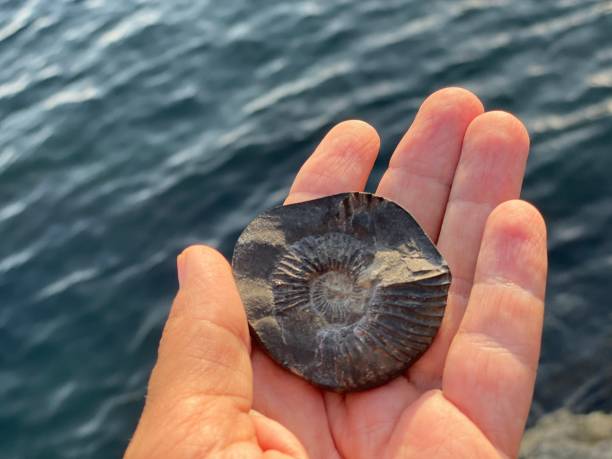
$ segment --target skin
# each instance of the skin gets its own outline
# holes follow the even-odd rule
[[[244,309],[236,289],[228,262],[215,250],[202,246],[189,247],[178,257],[179,289],[160,342],[158,361],[151,375],[145,409],[124,458],[341,458],[483,458],[516,457],[531,402],[540,349],[547,264],[545,224],[539,212],[528,203],[518,200],[529,147],[529,137],[522,123],[512,115],[497,111],[485,112],[477,97],[462,88],[445,88],[427,98],[396,149],[375,192],[398,203],[413,214],[442,251],[454,274],[447,309],[441,328],[431,348],[404,375],[383,386],[363,392],[341,395],[317,389],[276,365],[250,341]],[[285,203],[293,203],[342,192],[363,190],[380,147],[376,130],[362,121],[347,121],[334,126],[300,170]]]

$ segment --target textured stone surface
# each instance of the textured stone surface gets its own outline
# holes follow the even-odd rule
[[[272,358],[287,369],[321,387],[341,392],[370,388],[384,383],[405,371],[431,344],[443,317],[451,276],[447,265],[435,247],[410,214],[394,203],[367,193],[345,193],[302,203],[274,208],[260,215],[248,225],[238,240],[232,261],[234,273],[253,333]]]
[[[522,442],[520,458],[525,459],[612,459],[612,415],[599,412],[592,413],[584,415],[574,414],[566,410],[561,410],[545,416],[539,420],[537,424],[526,432]]]

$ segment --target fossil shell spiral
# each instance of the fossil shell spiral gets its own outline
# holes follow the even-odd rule
[[[236,244],[232,262],[234,274],[252,332],[267,353],[280,365],[318,386],[340,392],[362,390],[380,385],[401,374],[425,352],[432,342],[443,318],[451,276],[448,266],[432,242],[410,214],[393,202],[371,194],[354,192],[340,194],[292,205],[277,207],[261,214],[246,227]]]

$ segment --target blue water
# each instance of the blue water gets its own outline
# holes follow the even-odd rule
[[[612,261],[612,1],[549,0],[343,1],[248,2],[244,1],[0,0],[0,458],[119,458],[136,424],[163,323],[176,287],[175,256],[186,244],[201,242],[216,246],[228,256],[241,229],[260,211],[282,201],[296,170],[329,127],[346,118],[363,118],[377,127],[384,140],[372,183],[380,176],[393,148],[426,94],[445,85],[462,85],[478,93],[487,107],[513,111],[527,123],[533,144],[523,196],[541,208],[549,225],[551,266],[541,367],[530,421],[563,405],[575,411],[612,410],[612,309],[609,295]]]

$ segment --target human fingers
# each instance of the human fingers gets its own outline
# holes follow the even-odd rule
[[[321,390],[313,386],[304,380],[282,368],[256,347],[252,353],[252,358],[254,377],[254,397],[253,408],[284,426],[295,434],[308,453],[311,458],[337,458],[334,441],[329,428],[326,409]]]
[[[289,433],[285,427],[277,422],[263,415],[255,410],[251,410],[250,414],[256,431],[260,447],[266,452],[265,459],[287,459],[291,458],[296,459],[306,459],[308,456],[304,448],[293,434]],[[283,448],[279,448],[279,439],[285,439],[283,442]]]
[[[417,385],[423,388],[438,387],[448,348],[462,318],[471,288],[479,249],[486,220],[492,210],[500,203],[519,196],[529,148],[529,138],[526,129],[518,119],[506,112],[492,111],[476,117],[467,129],[458,166],[455,174],[437,246],[451,267],[452,279],[445,315],[439,331],[431,347],[413,368],[410,375]]]
[[[508,201],[497,207],[488,219],[478,260],[474,284],[463,320],[450,348],[443,376],[443,394],[472,420],[498,449],[508,457],[516,456],[531,402],[539,356],[543,317],[544,296],[547,270],[546,231],[542,217],[534,207],[522,201]]]
[[[388,168],[382,178],[377,190],[378,194],[396,202],[413,215],[432,240],[436,241],[438,236],[466,129],[472,120],[484,111],[482,104],[474,94],[462,88],[445,88],[434,93],[423,102],[413,123],[399,143],[393,154]]]
[[[338,124],[329,131],[314,152],[302,166],[295,179],[285,203],[290,204],[318,198],[343,192],[356,191],[363,191],[376,158],[380,145],[380,139],[375,129],[364,121],[350,120]]]
[[[125,458],[158,457],[190,458],[200,457],[241,444],[256,444],[256,432],[249,416],[252,399],[252,375],[249,352],[249,337],[244,310],[237,292],[229,265],[222,255],[208,247],[194,246],[185,250],[178,259],[180,287],[164,329],[156,363],[149,384],[146,406]]]

